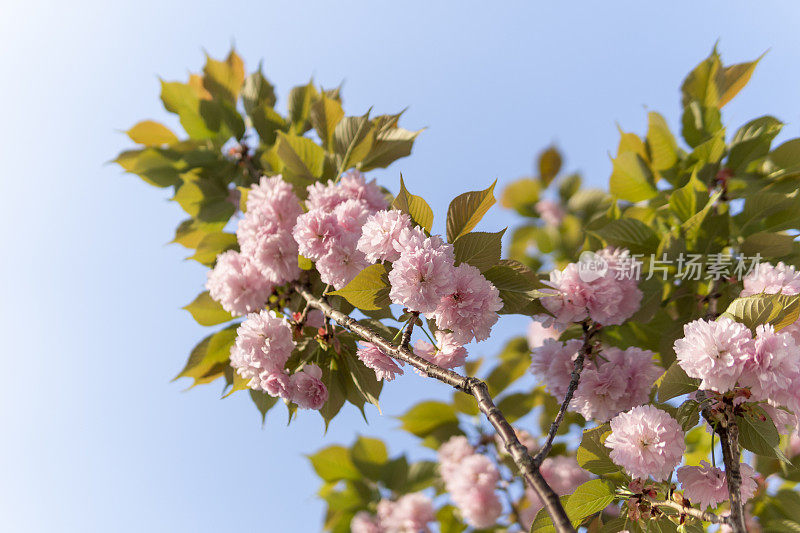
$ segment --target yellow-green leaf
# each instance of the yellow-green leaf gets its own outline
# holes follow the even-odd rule
[[[391,207],[409,214],[415,224],[420,226],[430,232],[433,222],[434,215],[432,210],[422,197],[411,194],[406,189],[402,175],[400,181],[401,186],[398,194],[395,198]]]
[[[343,297],[352,305],[363,310],[373,310],[382,309],[390,305],[389,294],[390,287],[386,265],[379,263],[370,266],[361,271],[350,283],[341,289],[328,293]]]
[[[489,209],[496,201],[493,192],[495,186],[497,182],[496,180],[489,188],[482,191],[473,191],[462,194],[456,197],[451,203],[448,209],[446,224],[446,228],[447,238],[450,243],[454,242],[461,236],[471,231],[483,217]]]
[[[204,291],[197,296],[194,301],[183,308],[191,313],[194,318],[200,325],[207,326],[211,326],[232,320],[233,316],[222,308],[222,306],[211,298],[208,291]]]
[[[177,136],[167,127],[157,122],[149,120],[145,120],[138,123],[126,132],[129,137],[136,143],[148,146],[154,146],[167,145],[178,142]]]

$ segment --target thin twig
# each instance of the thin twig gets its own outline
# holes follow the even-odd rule
[[[741,486],[742,480],[740,468],[740,453],[738,441],[738,427],[735,421],[732,403],[726,402],[725,407],[726,422],[718,425],[717,431],[719,435],[725,469],[731,511],[730,518],[730,525],[734,533],[747,533],[745,522],[744,503],[741,496]]]
[[[334,309],[323,299],[315,297],[305,286],[295,284],[295,289],[314,307],[321,310],[324,314],[365,340],[374,344],[386,354],[405,362],[428,376],[438,380],[456,389],[472,395],[476,400],[479,409],[489,421],[503,441],[507,450],[529,486],[537,493],[552,519],[555,529],[560,533],[574,533],[575,529],[572,525],[558,496],[544,479],[533,461],[526,448],[519,440],[514,429],[494,403],[485,382],[473,377],[467,377],[434,364],[415,354],[407,348],[392,344],[372,329],[361,324],[351,317]]]
[[[419,316],[419,312],[410,312],[411,316],[412,315],[408,321],[404,330],[401,338],[400,345],[403,348],[408,349],[414,327],[417,320]]]
[[[686,506],[670,500],[660,500],[654,499],[644,496],[644,497],[651,505],[661,507],[669,507],[685,515],[694,517],[702,521],[718,524],[728,524],[728,518],[694,508]]]
[[[592,348],[592,338],[597,330],[594,325],[587,321],[583,323],[583,329],[584,335],[583,344],[574,362],[570,383],[564,399],[556,416],[549,429],[545,443],[536,454],[534,457],[535,466],[539,467],[549,453],[552,448],[553,442],[575,392],[579,384],[581,374],[583,369],[585,358],[591,354]]]

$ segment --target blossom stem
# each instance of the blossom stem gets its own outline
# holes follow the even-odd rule
[[[566,394],[554,421],[551,423],[545,443],[534,457],[534,463],[538,468],[547,456],[552,448],[553,442],[560,426],[564,418],[569,405],[578,386],[586,357],[591,354],[592,348],[592,338],[597,331],[595,325],[588,320],[583,323],[583,331],[584,333],[583,344],[574,362],[571,378]]]
[[[375,331],[343,313],[332,308],[324,299],[315,297],[304,285],[295,284],[294,289],[314,307],[320,310],[328,317],[365,340],[374,344],[385,353],[402,361],[419,370],[424,374],[471,395],[475,398],[479,409],[485,416],[503,441],[507,450],[522,474],[525,481],[539,496],[552,519],[556,531],[560,533],[574,533],[575,529],[572,525],[559,497],[545,480],[525,447],[519,440],[514,429],[503,414],[494,403],[489,393],[486,383],[476,378],[464,376],[451,370],[440,367],[415,354],[406,347],[392,344]]]
[[[403,348],[408,349],[414,327],[417,320],[419,316],[419,312],[414,311],[410,313],[411,315],[402,334],[400,345]]]
[[[727,518],[691,507],[686,506],[670,500],[659,500],[644,496],[644,497],[652,506],[672,508],[682,514],[696,518],[699,520],[716,524],[727,524],[728,522]]]

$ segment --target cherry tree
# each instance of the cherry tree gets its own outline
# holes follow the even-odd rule
[[[330,444],[309,458],[322,483],[319,494],[327,503],[324,530],[354,532],[587,531],[788,531],[800,529],[798,413],[800,408],[800,249],[795,239],[800,227],[800,138],[773,145],[784,124],[772,116],[762,116],[728,132],[720,111],[746,84],[759,61],[724,66],[716,49],[689,73],[681,86],[681,136],[672,134],[663,115],[650,111],[645,135],[621,131],[608,192],[583,186],[580,175],[562,172],[562,155],[552,146],[538,156],[535,175],[506,185],[500,203],[521,215],[503,259],[503,231],[475,231],[495,201],[495,184],[457,195],[444,212],[446,235],[432,234],[435,209],[403,183],[379,184],[368,173],[409,155],[420,132],[400,127],[401,114],[346,116],[339,89],[324,89],[311,82],[291,89],[283,114],[276,109],[275,90],[260,69],[248,75],[234,50],[223,61],[208,57],[202,72],[183,82],[162,82],[161,98],[166,110],[179,116],[183,135],[151,120],[138,123],[126,133],[141,147],[121,153],[115,162],[152,185],[169,189],[188,217],[176,230],[174,242],[194,251],[190,258],[210,268],[205,289],[186,308],[201,326],[224,326],[198,342],[178,376],[202,385],[224,379],[224,396],[247,391],[263,417],[281,403],[291,420],[316,410],[327,427],[347,403],[364,413],[366,404],[378,405],[383,385],[410,371],[452,390],[451,400],[418,402],[399,417],[403,429],[419,439],[418,460],[391,454],[382,439],[361,436],[350,445]],[[528,334],[510,340],[496,358],[471,357],[465,346],[489,339],[498,320],[509,313],[532,317]],[[522,384],[531,373],[539,385]]]

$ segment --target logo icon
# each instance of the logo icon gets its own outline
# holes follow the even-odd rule
[[[583,251],[580,256],[577,265],[580,279],[585,282],[592,282],[606,275],[608,268],[608,263],[603,257],[591,251]]]

